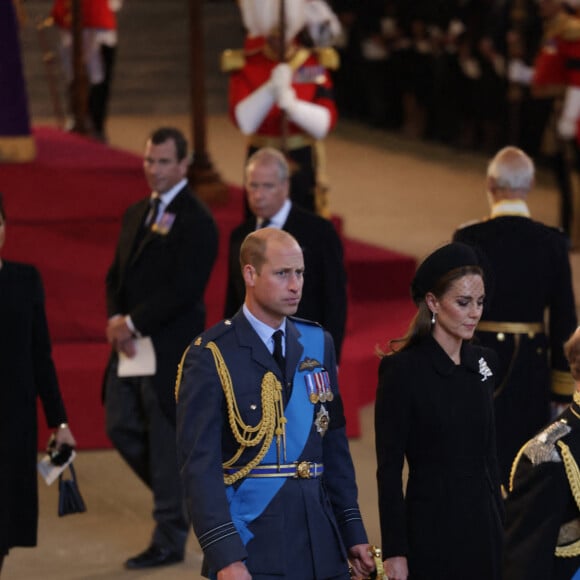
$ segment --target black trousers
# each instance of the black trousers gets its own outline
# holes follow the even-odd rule
[[[105,402],[107,434],[120,454],[139,477],[153,491],[154,501],[153,517],[156,523],[151,542],[175,552],[183,553],[189,528],[189,523],[186,516],[182,487],[177,465],[176,436],[175,428],[169,421],[160,407],[151,377],[141,377],[121,378],[117,377],[117,364],[111,364],[108,372],[107,379]]]
[[[116,47],[101,45],[101,57],[103,62],[104,78],[102,82],[97,84],[92,84],[89,89],[88,102],[88,111],[93,131],[97,137],[105,138],[105,124],[108,111],[108,107],[116,53]]]

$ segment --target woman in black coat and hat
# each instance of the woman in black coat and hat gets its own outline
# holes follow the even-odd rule
[[[497,363],[494,351],[470,344],[481,315],[485,298],[483,276],[474,251],[464,244],[453,243],[442,247],[427,257],[417,271],[410,290],[419,309],[405,337],[391,342],[392,351],[381,359],[375,417],[380,521],[386,574],[390,580],[495,580],[500,578],[502,531],[502,506],[496,454],[492,398]],[[405,457],[409,467],[407,490],[403,493],[402,474]]]
[[[4,558],[14,546],[31,547],[37,544],[38,503],[37,460],[37,397],[41,399],[48,426],[54,428],[55,447],[59,450],[64,443],[74,448],[76,443],[67,423],[67,418],[51,354],[51,347],[45,312],[43,287],[39,272],[32,266],[0,259],[0,520],[0,571]],[[0,193],[0,254],[5,241],[6,217]]]

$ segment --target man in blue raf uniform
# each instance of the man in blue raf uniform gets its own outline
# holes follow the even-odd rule
[[[476,335],[482,344],[495,350],[499,356],[500,366],[494,398],[498,452],[502,481],[506,485],[514,457],[521,446],[550,420],[550,401],[555,408],[570,402],[574,387],[563,350],[564,343],[576,327],[576,316],[567,241],[562,232],[531,219],[526,197],[534,184],[534,163],[522,150],[514,147],[506,147],[498,152],[488,165],[487,188],[492,212],[489,219],[462,227],[455,232],[454,240],[472,245],[479,254],[484,269],[486,288],[486,302]],[[546,309],[549,315],[548,326],[544,322]]]
[[[336,364],[332,338],[318,324],[290,317],[298,308],[303,284],[304,263],[301,248],[289,233],[271,227],[248,234],[239,253],[246,290],[245,304],[231,320],[225,320],[197,337],[184,355],[177,382],[177,426],[178,458],[189,514],[205,557],[202,573],[211,579],[263,579],[283,576],[288,580],[349,579],[349,559],[356,577],[367,576],[374,568],[358,505],[355,475],[345,433],[345,420],[337,385]]]

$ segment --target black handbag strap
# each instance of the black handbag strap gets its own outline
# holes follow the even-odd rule
[[[75,481],[76,483],[76,473],[72,461],[68,466],[69,471],[70,469],[71,476],[71,480]],[[59,482],[63,480],[63,476],[66,471],[66,468],[59,476]]]

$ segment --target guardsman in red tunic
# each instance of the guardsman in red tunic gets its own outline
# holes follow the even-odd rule
[[[116,13],[122,5],[122,0],[82,0],[83,51],[87,74],[90,86],[87,106],[93,137],[106,142],[105,126],[117,43],[117,24]],[[72,0],[55,0],[52,10],[51,15],[55,23],[62,31],[61,50],[64,71],[67,82],[71,83],[73,78],[72,63],[72,37],[71,33],[72,15]]]
[[[555,99],[555,117],[554,122],[557,141],[555,160],[556,175],[562,197],[561,221],[563,229],[570,235],[573,245],[577,247],[580,242],[580,193],[571,175],[580,169],[578,147],[580,140],[580,19],[571,11],[580,5],[579,0],[539,0],[539,9],[545,24],[543,44],[534,64],[534,73],[532,81],[533,95],[540,97],[551,97]]]
[[[306,209],[328,216],[323,180],[323,161],[321,141],[333,127],[337,118],[329,70],[338,67],[338,55],[331,47],[308,48],[298,43],[296,36],[308,24],[306,7],[308,0],[285,1],[286,25],[284,59],[280,62],[279,37],[279,0],[241,0],[240,5],[244,23],[248,33],[243,50],[227,50],[222,56],[222,69],[230,74],[229,106],[231,117],[243,134],[248,136],[248,155],[265,146],[271,146],[283,151],[289,156],[293,169],[291,185],[291,196],[294,202]],[[335,16],[327,7],[327,15]]]

